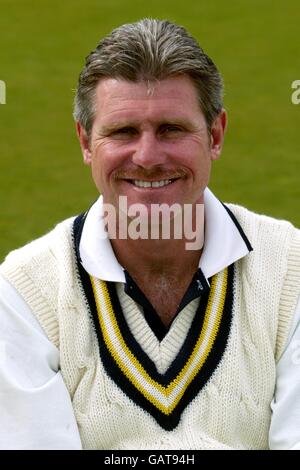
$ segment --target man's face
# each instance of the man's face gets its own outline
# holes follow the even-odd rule
[[[89,143],[82,128],[78,124],[78,131],[85,162],[91,166],[94,181],[105,202],[118,207],[118,196],[127,196],[127,204],[141,203],[145,205],[156,204],[190,203],[203,202],[203,192],[208,183],[211,170],[211,161],[219,157],[223,139],[226,117],[223,111],[212,126],[211,136],[208,132],[205,118],[199,106],[195,86],[188,76],[178,76],[158,81],[150,85],[144,82],[137,83],[109,78],[101,79],[96,90],[96,113]]]

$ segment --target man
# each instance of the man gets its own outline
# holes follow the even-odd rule
[[[117,28],[89,55],[79,79],[74,112],[84,162],[90,166],[95,184],[102,195],[85,214],[62,222],[49,234],[10,254],[1,267],[0,305],[2,321],[1,398],[1,448],[62,449],[237,449],[300,448],[299,378],[295,347],[299,338],[300,233],[289,223],[254,214],[239,206],[222,204],[208,189],[212,161],[220,157],[226,124],[226,115],[222,103],[222,79],[213,62],[183,28],[166,21],[144,20]],[[140,236],[130,229],[134,219],[132,210],[139,205],[139,226],[157,230],[155,236]],[[173,230],[188,226],[190,230],[164,237],[163,222],[167,219]],[[160,218],[153,222],[150,216],[163,206]],[[188,249],[192,232],[200,242]],[[178,216],[189,209],[187,222]],[[204,204],[204,221],[199,210]]]

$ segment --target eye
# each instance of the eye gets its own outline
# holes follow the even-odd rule
[[[161,126],[160,131],[161,134],[170,135],[171,135],[182,132],[182,128],[180,126],[172,124],[163,124],[165,125]]]
[[[137,130],[135,128],[131,127],[121,127],[123,128],[115,129],[111,134],[112,136],[117,137],[124,138],[133,136],[137,134]]]

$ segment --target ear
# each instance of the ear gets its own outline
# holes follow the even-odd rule
[[[227,123],[227,114],[224,108],[220,113],[214,121],[211,128],[211,160],[217,160],[220,156],[223,144],[226,127]]]
[[[89,140],[85,130],[83,128],[79,122],[77,122],[76,125],[77,135],[79,139],[80,144],[83,156],[84,163],[87,165],[91,165],[92,159],[92,152],[91,152]]]

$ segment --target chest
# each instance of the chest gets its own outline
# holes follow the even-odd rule
[[[190,278],[183,282],[180,282],[176,279],[169,279],[160,277],[162,278],[139,282],[139,287],[154,309],[165,326],[169,325],[175,316],[190,282]]]
[[[184,330],[176,318],[163,344],[157,341],[140,313],[126,296],[119,298],[120,311],[115,301],[108,302],[109,292],[99,293],[101,318],[94,316],[94,327],[88,313],[79,315],[74,323],[72,335],[62,330],[61,365],[64,378],[69,387],[75,412],[86,448],[122,448],[125,444],[137,449],[147,442],[150,448],[168,448],[171,440],[176,443],[176,448],[209,448],[209,444],[217,448],[231,447],[262,448],[267,444],[267,432],[270,416],[269,406],[272,398],[275,376],[271,341],[261,336],[255,305],[255,299],[245,303],[243,289],[240,283],[235,283],[234,295],[227,297],[226,313],[220,303],[225,290],[221,279],[216,289],[217,298],[212,298],[205,304],[206,318],[200,326],[196,316],[191,313],[189,326]],[[82,342],[82,333],[89,341]]]

